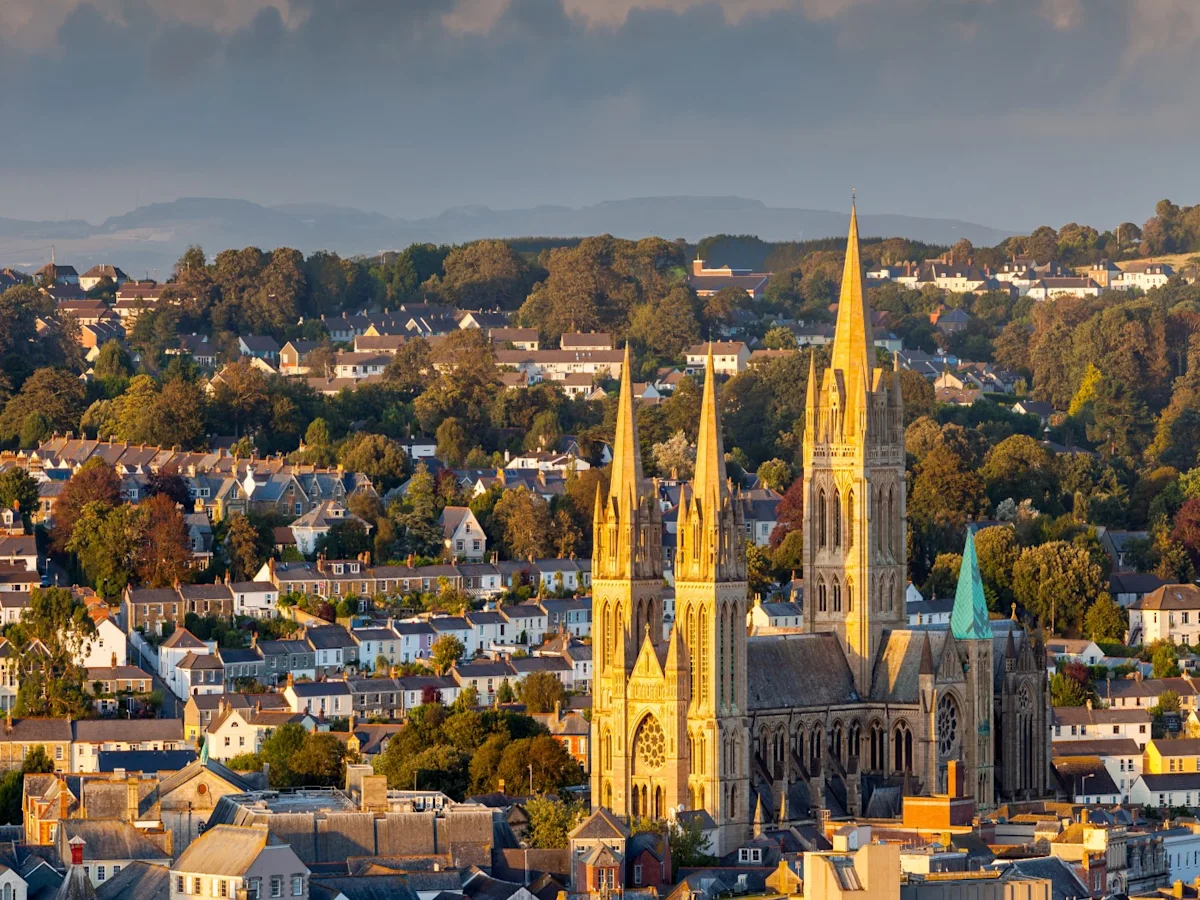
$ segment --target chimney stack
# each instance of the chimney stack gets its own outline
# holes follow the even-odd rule
[[[84,848],[85,840],[77,835],[68,842],[70,847],[71,857],[72,866],[82,866],[84,858]]]

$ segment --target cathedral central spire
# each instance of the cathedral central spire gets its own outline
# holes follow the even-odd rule
[[[873,344],[863,286],[859,247],[859,237],[856,208],[852,206],[832,356],[831,368],[835,371],[842,371],[846,379],[860,379],[872,370],[870,350]]]

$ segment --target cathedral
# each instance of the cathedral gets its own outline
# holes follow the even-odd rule
[[[704,809],[718,825],[718,853],[728,852],[758,827],[812,820],[821,808],[833,815],[896,816],[904,795],[945,793],[948,763],[956,761],[979,808],[1046,794],[1049,766],[1048,695],[1044,647],[1014,620],[989,620],[971,533],[966,540],[950,626],[909,627],[906,610],[907,554],[903,399],[898,374],[876,367],[870,317],[862,282],[856,213],[852,212],[831,363],[819,379],[811,363],[807,389],[803,453],[804,625],[801,633],[748,637],[745,535],[736,489],[727,477],[711,354],[706,365],[694,477],[681,491],[678,510],[674,621],[664,640],[662,517],[657,486],[644,478],[631,389],[628,350],[621,384],[609,490],[598,493],[594,512],[593,619],[592,803],[620,815],[665,818],[671,810]]]

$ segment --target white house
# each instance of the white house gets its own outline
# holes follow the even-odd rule
[[[524,603],[501,608],[500,613],[509,622],[508,638],[511,642],[535,646],[541,643],[547,630],[547,614],[537,604]]]
[[[777,628],[798,628],[803,626],[803,613],[799,604],[792,602],[763,602],[761,597],[756,597],[753,605],[747,615],[747,624],[750,629]]]
[[[310,871],[288,844],[272,840],[266,825],[237,826],[219,824],[208,829],[187,847],[170,867],[170,900],[190,900],[202,896],[215,897],[294,898],[308,900]]]
[[[475,638],[475,633],[466,619],[462,617],[436,616],[429,619],[428,623],[435,633],[434,642],[443,636],[450,635],[454,637],[464,645],[464,657],[473,656],[478,648]]]
[[[361,667],[375,670],[377,657],[382,656],[387,659],[389,667],[400,661],[403,638],[390,627],[368,627],[351,629],[350,635],[358,645],[358,657]],[[386,672],[378,672],[375,674],[386,674]]]
[[[5,900],[28,900],[27,883],[16,870],[3,865],[0,873],[0,891]],[[42,865],[47,865],[43,861]]]
[[[715,374],[732,376],[746,370],[751,354],[750,348],[743,342],[736,341],[697,344],[686,350],[686,373],[692,375],[704,372],[710,345],[713,356],[713,366]]]
[[[111,617],[106,616],[95,623],[96,634],[84,641],[77,661],[79,665],[85,668],[125,666],[128,662],[127,635]]]
[[[1130,629],[1128,642],[1131,647],[1163,640],[1175,644],[1186,643],[1191,644],[1200,640],[1200,588],[1193,584],[1169,584],[1158,588],[1137,600],[1129,607]]]
[[[1062,297],[1096,297],[1102,292],[1099,285],[1089,277],[1069,277],[1046,277],[1033,284],[1027,291],[1027,296],[1035,300],[1050,300]]]
[[[275,618],[278,614],[277,605],[279,594],[278,588],[271,582],[250,581],[230,583],[229,587],[233,595],[234,610],[237,615],[265,619]]]
[[[1052,744],[1068,741],[1081,741],[1101,739],[1112,740],[1123,738],[1133,739],[1143,749],[1152,737],[1151,730],[1152,717],[1148,708],[1094,708],[1090,701],[1086,707],[1052,707],[1050,727]]]
[[[1047,656],[1052,660],[1061,660],[1069,662],[1081,662],[1087,665],[1099,665],[1105,656],[1104,651],[1093,641],[1082,639],[1053,638],[1046,641],[1046,648]]]
[[[262,744],[277,728],[290,723],[299,723],[308,731],[313,731],[317,721],[306,713],[296,713],[289,710],[249,708],[234,708],[223,702],[206,731],[205,739],[209,757],[224,762],[240,754],[257,753],[261,748]]]
[[[1120,290],[1139,289],[1145,291],[1166,285],[1174,274],[1174,270],[1169,264],[1148,262],[1134,262],[1126,265],[1119,279],[1114,279],[1113,288]]]
[[[184,627],[177,627],[175,631],[166,639],[158,649],[158,674],[177,697],[186,697],[190,694],[180,680],[179,666],[189,654],[203,655],[215,653],[215,642],[202,642]]]
[[[344,681],[338,680],[318,682],[295,682],[290,675],[283,693],[292,712],[309,714],[315,717],[337,718],[349,715],[352,709],[352,698],[350,688]]]
[[[1128,738],[1100,738],[1057,742],[1052,745],[1052,751],[1055,761],[1069,759],[1098,758],[1103,764],[1119,795],[1115,802],[1123,802],[1128,797],[1134,781],[1143,774],[1143,752],[1136,741]],[[1088,791],[1089,785],[1081,782],[1079,794],[1096,793],[1095,789]]]
[[[466,618],[473,632],[473,643],[477,648],[486,651],[495,644],[502,644],[509,643],[512,638],[508,621],[500,612],[481,611],[468,613]]]
[[[486,556],[487,538],[478,520],[469,507],[455,506],[446,506],[439,518],[439,525],[443,528],[444,546],[448,555],[453,558],[463,558],[473,561],[480,561]]]
[[[292,522],[290,527],[295,539],[297,548],[302,554],[309,556],[316,552],[318,541],[330,532],[333,527],[357,522],[368,534],[374,526],[351,513],[338,501],[329,500],[322,502]]]
[[[1193,807],[1200,803],[1200,772],[1169,774],[1144,774],[1134,780],[1129,792],[1129,803],[1151,807]]]

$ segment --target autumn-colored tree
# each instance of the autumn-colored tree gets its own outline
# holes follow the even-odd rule
[[[145,513],[142,541],[137,561],[137,575],[144,586],[155,588],[166,587],[186,577],[193,558],[186,524],[181,513],[172,499],[165,494],[157,494],[139,504]]]
[[[776,525],[770,537],[771,548],[777,548],[790,533],[801,530],[803,521],[804,484],[802,478],[796,478],[784,493],[776,508]]]
[[[519,685],[520,697],[529,713],[548,713],[554,711],[556,703],[563,703],[566,699],[566,691],[560,680],[552,672],[532,672]]]
[[[51,544],[57,552],[65,552],[74,530],[76,522],[89,503],[97,502],[110,506],[117,504],[121,497],[121,483],[113,468],[97,457],[86,461],[72,476],[63,487],[55,506],[54,524],[51,533]]]
[[[262,556],[261,537],[259,531],[245,515],[235,514],[230,520],[227,539],[231,570],[234,580],[243,581],[253,578],[261,564]]]

